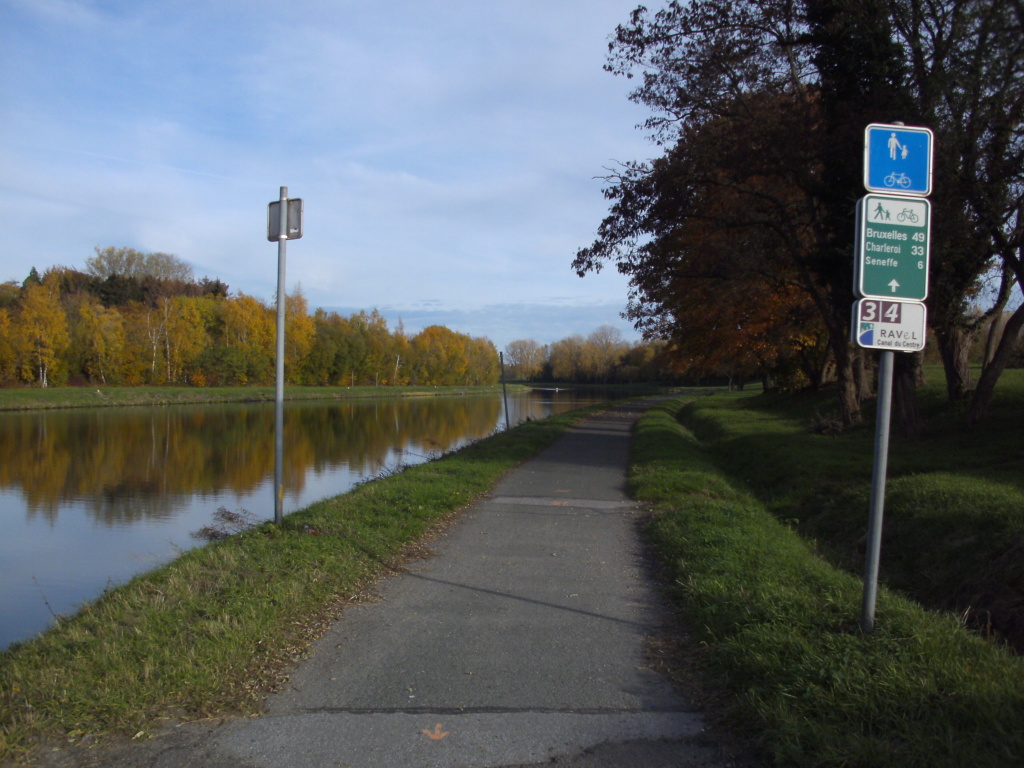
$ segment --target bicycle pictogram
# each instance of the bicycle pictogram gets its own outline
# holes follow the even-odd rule
[[[893,187],[897,185],[905,189],[909,188],[911,184],[911,178],[906,173],[900,172],[893,172],[883,178],[883,183],[888,187]]]
[[[901,222],[908,221],[914,224],[918,223],[919,219],[918,215],[910,208],[906,208],[897,215],[897,221]]]

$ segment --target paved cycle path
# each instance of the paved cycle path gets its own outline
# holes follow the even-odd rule
[[[538,456],[512,471],[490,494],[465,511],[458,522],[431,545],[435,555],[417,561],[379,586],[380,600],[348,608],[291,677],[284,690],[268,699],[265,716],[206,729],[201,738],[178,737],[147,749],[150,767],[200,765],[215,767],[480,768],[539,765],[579,768],[660,768],[727,764],[702,735],[702,719],[671,685],[645,663],[644,646],[668,618],[648,571],[649,566],[637,528],[637,506],[626,496],[625,475],[632,425],[644,406],[624,406],[581,423]]]

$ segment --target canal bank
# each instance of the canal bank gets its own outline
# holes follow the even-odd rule
[[[666,628],[667,616],[654,589],[635,524],[637,511],[625,494],[624,477],[634,406],[585,422],[535,458],[512,471],[493,491],[470,506],[432,549],[435,556],[409,563],[408,572],[381,585],[379,602],[346,610],[257,718],[183,726],[117,750],[48,753],[51,765],[389,765],[499,766],[538,763],[571,766],[619,765],[672,766],[721,764],[728,756],[707,740],[695,708],[644,663],[644,646]]]
[[[0,411],[16,411],[116,407],[196,405],[227,403],[259,403],[275,401],[275,388],[271,386],[233,386],[211,387],[175,386],[66,387],[28,388],[0,388]],[[285,387],[284,401],[325,401],[486,395],[502,393],[502,385],[460,386],[293,386]],[[531,388],[520,383],[507,386],[509,392],[522,392]]]
[[[273,402],[60,409],[0,413],[0,581],[0,649],[30,638],[89,601],[138,574],[173,560],[201,542],[191,534],[214,524],[220,508],[258,522],[274,516],[275,414]],[[499,393],[471,396],[289,401],[285,406],[284,469],[286,479],[283,505],[286,516],[324,498],[333,497],[370,478],[449,453],[513,424],[540,419],[597,402],[584,394],[525,391],[503,398]]]

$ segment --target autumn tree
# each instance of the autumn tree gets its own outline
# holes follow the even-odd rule
[[[244,384],[270,381],[271,376],[275,345],[275,322],[271,310],[257,298],[240,293],[237,297],[224,303],[223,312],[222,343],[234,353],[236,367],[233,372],[236,383]]]
[[[20,297],[21,292],[21,288],[17,281],[12,280],[0,283],[0,308],[9,308],[16,304]]]
[[[301,375],[300,369],[303,360],[310,352],[314,341],[316,329],[314,318],[309,315],[307,302],[300,287],[296,287],[290,295],[286,295],[285,340],[285,368],[287,380],[296,384]]]
[[[402,366],[403,359],[405,360],[407,369],[410,346],[410,340],[406,333],[401,318],[393,334],[388,367],[391,372],[385,381],[392,385],[403,385],[408,384],[409,380],[408,374]]]
[[[547,347],[540,345],[535,339],[516,339],[507,344],[504,351],[507,362],[511,369],[511,378],[527,380],[533,379],[540,375],[547,356]]]
[[[601,325],[587,337],[587,346],[590,360],[591,374],[594,380],[607,383],[630,346],[623,341],[621,332],[615,327],[610,325]]]
[[[60,303],[55,281],[44,281],[38,284],[29,283],[24,287],[13,335],[18,352],[21,374],[25,380],[36,380],[42,388],[48,387],[54,371],[60,369],[61,357],[70,342],[66,315]]]
[[[658,339],[653,341],[636,343],[632,345],[623,356],[617,371],[617,381],[624,383],[653,382],[671,378],[671,360],[666,354],[667,341]]]
[[[635,288],[627,313],[653,338],[666,338],[680,371],[698,375],[712,373],[743,379],[755,376],[774,383],[793,384],[798,370],[807,384],[821,385],[828,354],[827,335],[812,297],[793,262],[793,244],[808,241],[799,191],[787,193],[781,181],[746,177],[735,171],[729,175],[711,170],[712,182],[695,185],[702,193],[695,196],[688,181],[702,158],[715,157],[697,137],[692,146],[682,147],[655,163],[640,186],[652,221],[642,225],[656,231],[628,264]],[[780,209],[788,211],[789,226],[765,226],[779,215]],[[741,185],[746,194],[737,194],[735,187]]]
[[[11,314],[15,309],[21,294],[21,286],[16,280],[0,283],[0,382],[12,380],[16,377],[16,359],[15,348],[12,342],[12,335]]]
[[[340,318],[339,327],[339,336],[340,346],[336,357],[337,383],[354,385],[357,371],[361,378],[369,348],[369,337],[365,312],[360,312],[351,315],[347,318]]]
[[[630,383],[642,381],[655,381],[673,376],[666,354],[667,343],[663,340],[644,341],[633,344],[626,343],[616,327],[608,325],[602,325],[586,336],[576,333],[539,348],[542,358],[537,378],[559,382],[589,384]]]
[[[465,383],[465,377],[469,362],[466,346],[467,337],[440,325],[434,325],[426,327],[410,341],[410,364],[413,371],[413,383],[424,385],[445,385]]]
[[[77,370],[90,381],[104,384],[120,381],[124,355],[125,339],[123,318],[116,309],[104,307],[95,297],[88,293],[79,296],[74,306],[71,325],[72,348],[77,354]]]
[[[585,338],[580,334],[573,334],[549,345],[549,364],[552,377],[557,381],[574,382],[581,382],[586,380],[589,369]]]
[[[341,328],[342,320],[337,312],[329,312],[319,307],[312,316],[313,326],[313,336],[308,354],[302,360],[301,382],[305,384],[317,386],[323,386],[337,383],[340,377],[336,361],[341,345]]]
[[[669,148],[664,156],[646,164],[626,164],[605,193],[614,202],[594,244],[578,253],[573,265],[581,275],[611,259],[632,281],[630,316],[650,339],[672,328],[674,321],[669,304],[673,279],[720,279],[722,270],[743,280],[760,273],[770,285],[793,281],[807,293],[827,332],[840,383],[840,405],[846,423],[860,419],[848,330],[852,285],[849,255],[829,247],[828,209],[818,196],[821,146],[827,141],[820,128],[821,114],[807,40],[809,29],[799,4],[769,1],[732,3],[712,0],[685,4],[673,2],[654,15],[637,8],[628,25],[618,27],[611,48],[608,69],[627,76],[641,75],[641,82],[630,98],[651,107],[654,113],[645,125]],[[751,241],[753,247],[735,251],[703,270],[698,258],[685,258],[679,270],[666,264],[682,251],[702,252],[702,226],[712,237]],[[836,266],[839,259],[848,267],[844,276]],[[729,273],[730,260],[742,262]],[[850,213],[856,190],[850,190]]]
[[[739,383],[757,377],[770,388],[817,387],[823,383],[828,356],[827,336],[806,293],[800,289],[784,283],[775,285],[737,280],[718,283],[707,280],[694,280],[679,289],[673,312],[675,330],[669,339],[679,371],[692,375],[721,375]]]
[[[157,375],[160,346],[160,339],[154,332],[154,309],[138,302],[131,302],[115,309],[122,318],[124,333],[124,343],[120,374],[122,382],[130,387],[154,382]]]
[[[375,309],[368,314],[364,312],[358,314],[359,323],[365,342],[366,352],[361,369],[361,383],[368,384],[378,384],[382,378],[386,378],[392,368],[395,351],[394,339],[388,328],[385,318]]]
[[[184,380],[186,368],[193,363],[208,345],[207,326],[198,299],[180,297],[163,297],[158,301],[157,313],[160,319],[159,331],[162,335],[165,371],[167,383],[178,383]]]
[[[108,247],[102,250],[96,246],[95,251],[96,255],[86,260],[87,272],[102,281],[114,276],[139,279],[148,277],[160,280],[188,282],[194,281],[192,267],[175,255],[158,252],[147,253],[124,247]]]
[[[15,374],[16,358],[15,346],[12,342],[12,327],[10,311],[7,307],[0,307],[0,382],[13,379]]]
[[[746,157],[732,121],[717,120],[702,128],[689,130],[664,156],[647,164],[627,166],[607,194],[615,201],[610,215],[601,225],[598,242],[578,253],[575,265],[580,272],[600,268],[601,259],[614,258],[620,271],[630,276],[632,290],[626,314],[648,339],[667,339],[678,370],[735,376],[790,377],[795,365],[808,372],[807,381],[819,384],[824,367],[822,343],[831,337],[819,314],[827,310],[839,354],[846,354],[845,317],[833,309],[811,263],[815,253],[814,218],[806,195],[792,183],[775,175],[771,159]],[[750,95],[746,102],[749,111],[767,110],[767,101]]]
[[[468,361],[467,372],[465,383],[474,386],[484,386],[494,384],[500,379],[499,360],[498,353],[493,343],[485,337],[473,337],[466,341]]]

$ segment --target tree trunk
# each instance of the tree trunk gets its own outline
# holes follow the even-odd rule
[[[915,437],[919,435],[922,427],[919,407],[916,395],[917,370],[920,366],[920,357],[916,354],[896,352],[893,379],[893,419],[898,434],[904,437]]]
[[[828,343],[834,358],[842,423],[844,427],[855,425],[862,422],[861,406],[858,396],[856,379],[854,373],[854,357],[855,351],[853,345],[849,340],[849,313],[838,312],[836,306],[828,301],[820,291],[814,290],[811,295],[824,323],[828,336]],[[806,282],[810,284],[809,278]]]
[[[871,378],[868,371],[867,358],[867,352],[859,349],[854,358],[854,368],[855,384],[857,395],[858,403],[862,403],[868,399],[871,395],[872,390],[871,383]]]
[[[912,353],[916,360],[916,385],[919,387],[924,387],[927,383],[927,378],[924,363],[924,355],[923,351]]]
[[[830,364],[830,359],[826,356],[818,365],[814,367],[813,372],[814,389],[820,389],[824,386],[828,372],[828,368]]]
[[[165,347],[167,379],[167,383],[174,383],[174,378],[172,375],[172,361],[170,337],[169,334],[165,334]]]
[[[952,403],[965,399],[970,387],[970,374],[968,362],[968,357],[970,349],[970,337],[960,328],[952,328],[938,329],[936,334],[945,371],[948,398]]]
[[[859,424],[862,420],[857,384],[854,374],[853,357],[849,343],[844,339],[836,341],[834,336],[831,343],[834,351],[842,422],[844,426]]]
[[[995,352],[1002,338],[1009,315],[1001,311],[993,317],[987,334],[983,364],[986,368],[991,363],[994,358]]]
[[[968,424],[975,424],[983,420],[987,413],[992,399],[997,381],[1009,361],[1018,337],[1024,324],[1024,305],[1016,309],[1005,324],[1002,336],[993,356],[992,362],[985,366],[974,393],[968,415]]]
[[[37,344],[36,348],[37,366],[37,377],[40,384],[41,388],[47,388],[48,384],[47,377],[47,364],[40,345]]]

